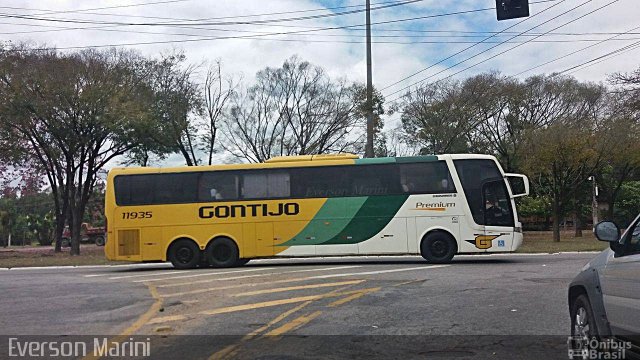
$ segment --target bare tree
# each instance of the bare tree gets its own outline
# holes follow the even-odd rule
[[[220,124],[222,118],[227,115],[228,108],[235,93],[237,85],[231,77],[223,78],[222,73],[222,65],[219,59],[215,63],[210,65],[205,76],[203,90],[203,96],[204,114],[206,117],[206,132],[202,136],[202,149],[206,152],[209,166],[213,163],[213,156],[217,148],[218,132]]]
[[[356,111],[357,104],[354,100],[357,93],[357,86],[347,84],[344,80],[332,81],[321,68],[293,57],[286,61],[281,68],[267,68],[259,72],[256,77],[256,84],[234,98],[229,116],[225,117],[224,135],[225,139],[223,147],[237,157],[254,162],[260,162],[275,156],[301,154],[317,154],[329,152],[340,152],[355,148],[360,138],[353,134],[359,121]]]
[[[199,160],[196,154],[198,137],[196,119],[201,115],[202,101],[197,85],[193,79],[196,66],[190,65],[184,65],[186,58],[184,54],[175,52],[162,55],[160,59],[147,61],[144,70],[148,75],[148,81],[154,92],[153,112],[158,121],[154,128],[147,129],[147,134],[153,141],[148,143],[148,147],[139,149],[162,156],[171,153],[179,153],[184,158],[186,165],[191,166],[198,165]],[[143,152],[142,159],[149,159]]]

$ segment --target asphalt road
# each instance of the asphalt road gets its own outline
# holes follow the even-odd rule
[[[0,270],[0,335],[10,336],[47,335],[51,338],[61,335],[105,336],[120,341],[131,334],[150,338],[153,358],[298,358],[497,358],[567,358],[566,341],[569,330],[569,319],[566,298],[567,285],[580,268],[593,257],[593,253],[572,254],[459,256],[450,265],[431,265],[416,257],[388,257],[258,260],[241,268],[176,271],[166,264],[144,264],[128,266]]]

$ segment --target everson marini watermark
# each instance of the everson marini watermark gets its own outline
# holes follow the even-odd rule
[[[105,338],[95,338],[91,341],[21,341],[16,337],[9,337],[8,356],[20,358],[39,358],[72,357],[76,358],[92,355],[98,357],[124,357],[128,358],[135,357],[151,357],[151,352],[150,337],[143,340],[135,340],[131,337],[123,341],[116,341]]]

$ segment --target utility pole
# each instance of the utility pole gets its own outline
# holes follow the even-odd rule
[[[367,78],[366,100],[367,114],[367,121],[366,136],[367,136],[365,148],[365,157],[370,158],[374,158],[374,149],[373,145],[374,135],[373,106],[373,101],[372,97],[373,93],[372,78],[372,64],[371,41],[371,30],[370,7],[370,0],[366,0],[366,44]]]
[[[598,209],[598,189],[595,176],[592,176],[587,179],[591,181],[592,181],[592,223],[593,229],[595,229],[595,225],[599,222]]]

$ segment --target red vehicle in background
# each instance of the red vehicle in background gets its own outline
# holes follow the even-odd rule
[[[90,224],[86,223],[81,223],[81,243],[94,243],[98,246],[104,246],[106,242],[106,232],[105,227],[94,227]],[[69,227],[65,226],[62,237],[62,246],[66,247],[70,246],[71,240],[71,233]]]

